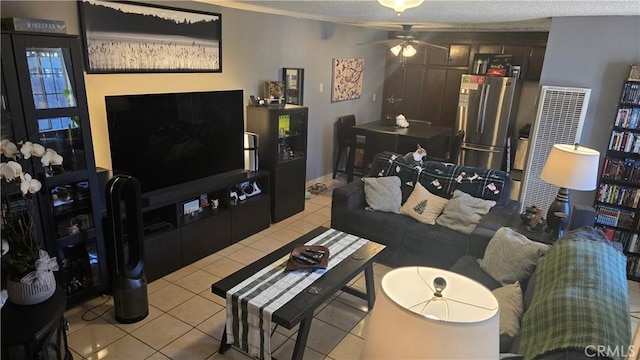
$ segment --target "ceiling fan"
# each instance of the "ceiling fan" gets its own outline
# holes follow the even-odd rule
[[[417,32],[411,31],[412,25],[406,24],[402,25],[403,30],[395,33],[395,39],[388,39],[371,42],[358,44],[359,45],[367,45],[384,44],[390,46],[390,49],[397,57],[402,50],[402,56],[409,57],[415,55],[415,50],[414,45],[421,46],[428,46],[449,51],[448,47],[430,43],[415,39]]]

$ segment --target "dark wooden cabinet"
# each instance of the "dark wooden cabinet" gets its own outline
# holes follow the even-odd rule
[[[182,264],[190,264],[206,256],[222,249],[232,244],[231,235],[231,211],[226,211],[216,215],[187,225],[181,228],[181,242]]]
[[[259,134],[259,148],[258,148],[260,168],[269,171],[271,188],[271,214],[273,222],[278,222],[284,219],[304,210],[306,173],[307,130],[308,124],[308,107],[287,104],[274,106],[256,107],[251,106],[247,108],[247,131]]]
[[[102,196],[95,163],[85,89],[80,41],[77,36],[8,32],[2,32],[2,73],[3,83],[2,120],[3,138],[8,138],[15,142],[28,140],[53,149],[63,157],[63,165],[45,168],[33,161],[28,169],[32,175],[40,180],[43,186],[37,194],[39,233],[50,256],[56,257],[59,264],[58,282],[66,291],[68,304],[73,304],[103,292],[107,284],[107,265],[102,226]]]
[[[491,54],[512,55],[512,65],[517,65],[521,67],[521,73],[520,78],[527,80],[536,81],[540,79],[546,46],[540,45],[508,45],[482,44],[478,46],[478,53],[483,54]]]
[[[148,282],[153,281],[179,269],[183,266],[181,255],[182,250],[180,230],[176,229],[171,231],[158,233],[145,237],[144,242],[145,270],[145,275]]]
[[[166,275],[269,227],[271,223],[269,173],[265,171],[236,170],[229,172],[143,194],[141,200],[143,207],[145,273],[149,282]],[[239,189],[249,184],[258,188],[261,192],[249,197],[236,199],[231,197],[231,192],[240,193]],[[185,214],[184,204],[197,200],[200,210]],[[215,201],[218,207],[212,206]]]
[[[417,39],[424,41],[449,46],[449,51],[431,47],[417,46],[417,54],[402,62],[388,52],[385,70],[385,81],[383,92],[382,117],[395,116],[402,114],[411,119],[428,121],[436,125],[455,127],[461,74],[471,73],[474,56],[479,53],[498,54],[509,54],[513,56],[513,63],[521,66],[521,79],[537,81],[540,77],[548,33],[541,32],[521,33],[469,33],[433,32],[431,33],[419,33]]]
[[[429,65],[458,66],[467,67],[469,63],[469,57],[471,49],[471,45],[465,45],[451,44],[449,47],[449,51],[437,48],[428,48],[429,58]]]

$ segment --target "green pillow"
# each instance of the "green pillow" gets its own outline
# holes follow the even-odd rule
[[[374,210],[384,212],[398,213],[401,206],[402,196],[400,186],[401,182],[399,176],[388,176],[384,177],[363,177],[365,198],[370,210]]]

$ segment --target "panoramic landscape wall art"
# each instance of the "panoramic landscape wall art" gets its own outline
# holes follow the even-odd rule
[[[221,14],[136,3],[84,0],[79,3],[87,73],[196,72],[222,72],[221,35]]]

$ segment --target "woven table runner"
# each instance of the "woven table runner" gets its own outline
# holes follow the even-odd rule
[[[291,299],[304,290],[327,271],[349,256],[368,242],[368,240],[333,229],[329,229],[306,243],[304,245],[322,245],[328,247],[330,256],[326,269],[294,271],[285,271],[289,253],[242,282],[227,292],[226,321],[227,343],[232,344],[252,356],[267,360],[271,359],[270,338],[272,314]]]

